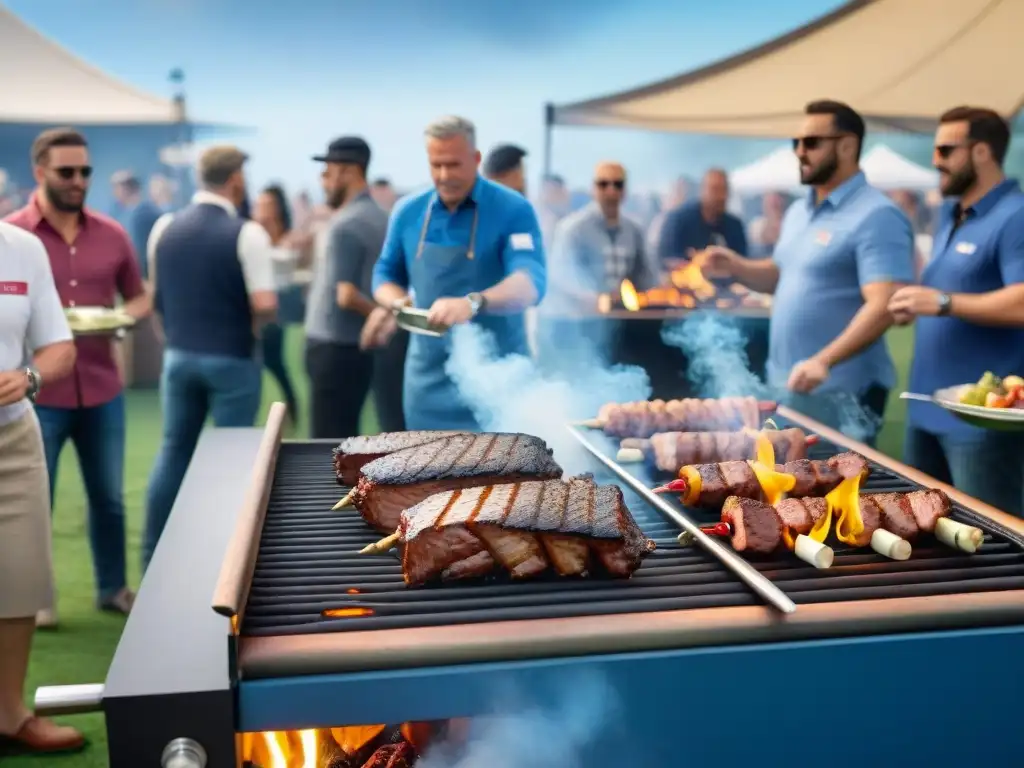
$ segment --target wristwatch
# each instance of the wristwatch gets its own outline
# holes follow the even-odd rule
[[[486,306],[486,299],[482,293],[478,292],[471,292],[465,297],[470,304],[473,317],[476,317]]]
[[[42,386],[42,380],[40,374],[33,367],[27,367],[23,370],[29,382],[29,386],[25,396],[30,400],[34,402]]]
[[[938,309],[937,316],[946,316],[950,313],[951,307],[951,295],[947,293],[940,293],[938,297]]]

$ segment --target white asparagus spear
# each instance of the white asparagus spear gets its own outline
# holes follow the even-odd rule
[[[870,544],[872,549],[885,557],[901,561],[909,559],[913,550],[910,542],[897,536],[889,531],[879,528],[872,535]]]
[[[935,528],[935,535],[938,540],[949,546],[968,553],[974,553],[981,547],[984,541],[984,532],[979,528],[967,525],[948,518],[944,517],[937,520]]]

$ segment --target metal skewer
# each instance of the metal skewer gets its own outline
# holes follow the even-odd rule
[[[792,613],[796,611],[796,604],[772,582],[746,561],[730,549],[703,532],[698,525],[686,515],[655,494],[636,478],[603,453],[576,429],[570,426],[568,431],[596,458],[649,503],[689,533],[697,544],[707,550],[760,596],[783,613]]]

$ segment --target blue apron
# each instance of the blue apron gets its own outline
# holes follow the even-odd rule
[[[451,341],[450,333],[438,338],[413,333],[410,337],[405,369],[403,395],[406,430],[430,429],[479,431],[479,424],[468,407],[461,400],[457,387],[445,372],[445,364],[449,356]],[[469,246],[447,246],[425,242],[433,204],[427,208],[414,259],[408,270],[416,307],[429,309],[438,298],[464,296],[474,291],[476,271],[474,261],[474,251],[480,210],[475,208]]]

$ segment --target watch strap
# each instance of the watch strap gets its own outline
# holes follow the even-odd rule
[[[951,295],[947,293],[941,293],[939,296],[938,316],[948,316],[951,309]]]

